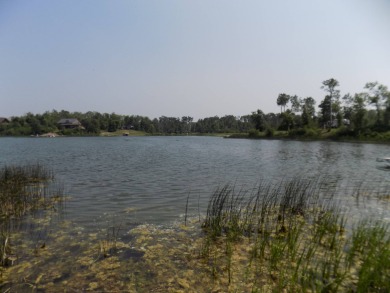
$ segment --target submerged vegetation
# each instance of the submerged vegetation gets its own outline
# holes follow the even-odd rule
[[[205,215],[189,215],[190,195],[186,196],[184,219],[170,227],[141,224],[125,225],[114,217],[95,230],[87,232],[68,221],[62,221],[47,235],[50,228],[50,215],[38,218],[31,224],[30,231],[1,238],[2,265],[8,267],[2,270],[0,290],[12,292],[46,290],[52,292],[66,288],[70,291],[182,292],[389,292],[390,266],[390,234],[388,223],[370,219],[350,221],[347,213],[334,203],[335,190],[327,184],[327,178],[307,179],[296,178],[273,183],[263,180],[254,188],[247,189],[229,185],[221,186],[211,195]],[[52,178],[52,174],[36,166],[25,168],[8,167],[3,169],[2,186],[10,186],[14,177],[21,181],[18,194],[23,194],[21,201],[27,202],[24,186],[40,184]],[[2,225],[6,223],[5,219],[19,217],[36,207],[48,208],[52,200],[47,200],[45,204],[33,205],[19,213],[9,212],[9,208],[2,211]],[[360,185],[354,189],[355,200],[371,195]],[[128,213],[137,212],[129,207],[122,212]],[[46,197],[43,192],[38,202]],[[7,245],[12,237],[13,246]],[[7,189],[1,188],[2,195]]]
[[[53,177],[52,173],[39,164],[36,165],[30,165],[21,167],[19,166],[5,166],[0,171],[0,198],[1,202],[0,213],[0,218],[4,219],[12,217],[19,217],[23,215],[28,211],[38,206],[47,204],[47,195],[44,183],[54,178]]]
[[[17,226],[17,222],[24,216],[31,212],[44,209],[55,209],[58,203],[63,201],[63,190],[61,186],[49,186],[49,182],[54,179],[52,172],[40,164],[32,164],[34,165],[16,166],[5,166],[0,171],[0,263],[0,267],[10,265],[16,260],[16,256],[12,252],[11,240],[13,231],[12,227]]]

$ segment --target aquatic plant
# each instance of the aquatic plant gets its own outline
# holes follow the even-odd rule
[[[376,222],[368,220],[362,220],[357,223],[352,232],[351,243],[348,250],[348,260],[351,267],[351,263],[361,263],[357,270],[358,278],[359,276],[356,290],[358,292],[386,292],[385,290],[389,289],[390,271],[390,240],[389,225],[380,222]]]
[[[117,225],[114,222],[113,224],[106,228],[105,231],[105,237],[99,241],[99,253],[98,258],[101,256],[105,258],[110,256],[116,252],[117,248],[117,244],[119,237],[119,233],[121,229],[121,224]]]
[[[242,189],[236,192],[235,187],[228,184],[216,190],[210,199],[205,220],[203,226],[209,235],[216,237],[228,233],[237,235],[250,235],[256,232],[286,232],[288,228],[295,220],[305,216],[311,208],[318,203],[319,191],[315,181],[298,179],[293,179],[289,181],[283,181],[278,185],[273,185],[270,183],[260,182],[257,189],[250,191]]]
[[[13,260],[11,249],[12,227],[15,226],[15,221],[30,212],[40,208],[43,209],[51,208],[56,209],[56,204],[63,202],[63,189],[62,185],[47,184],[54,179],[53,172],[42,165],[38,163],[24,166],[5,166],[0,169],[0,266],[6,266],[12,264]]]
[[[254,188],[239,188],[235,185],[226,185],[219,188],[211,195],[207,211],[201,226],[197,215],[189,216],[190,204],[189,194],[184,201],[185,207],[185,218],[172,227],[138,224],[130,229],[116,223],[115,218],[106,220],[107,226],[98,225],[99,233],[84,233],[82,227],[58,229],[52,237],[59,240],[46,247],[39,256],[30,258],[29,266],[18,263],[10,268],[6,285],[0,285],[0,291],[24,291],[27,281],[30,289],[54,292],[61,291],[65,287],[70,291],[174,292],[389,292],[390,267],[389,252],[389,225],[369,220],[353,224],[347,221],[348,217],[333,200],[334,190],[320,179],[304,180],[298,178],[280,180],[277,184],[263,180]]]
[[[38,163],[33,165],[17,166],[5,166],[0,169],[0,219],[12,217],[19,217],[23,215],[28,211],[39,206],[44,206],[49,204],[54,197],[48,200],[48,196],[50,192],[46,183],[54,178],[52,172],[40,164]],[[62,196],[61,189],[54,196],[59,200]]]
[[[5,266],[9,265],[10,261],[9,255],[11,254],[10,234],[8,230],[4,229],[1,229],[0,232],[0,266]]]
[[[271,283],[272,290],[327,292],[345,291],[351,286],[358,292],[385,292],[390,289],[386,281],[390,279],[390,263],[389,252],[390,248],[388,226],[382,223],[362,223],[347,232],[347,217],[333,201],[333,189],[327,193],[321,180],[309,181],[300,179],[282,180],[277,186],[261,182],[255,191],[250,193],[243,190],[236,192],[235,186],[226,185],[215,191],[211,197],[203,227],[205,234],[204,245],[209,253],[203,253],[201,257],[212,257],[213,268],[210,268],[214,276],[216,263],[225,268],[229,285],[232,281],[232,277],[237,271],[233,269],[232,260],[243,245],[250,248],[247,255],[246,282],[253,282],[252,290],[268,291]],[[222,242],[225,242],[226,257],[217,251]],[[243,244],[244,238],[250,241]],[[222,268],[221,278],[225,275]]]

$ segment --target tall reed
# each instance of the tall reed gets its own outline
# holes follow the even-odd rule
[[[282,180],[276,185],[262,180],[254,190],[237,189],[234,185],[228,184],[216,190],[211,196],[203,226],[207,250],[213,252],[213,267],[220,259],[227,258],[227,262],[220,261],[225,267],[221,272],[227,272],[228,285],[234,281],[233,275],[238,274],[232,262],[235,253],[241,251],[240,246],[243,238],[249,239],[249,249],[245,274],[247,281],[253,283],[252,291],[263,290],[263,285],[279,292],[285,290],[289,291],[334,292],[345,291],[352,287],[355,292],[389,292],[390,288],[388,281],[390,277],[390,249],[388,225],[378,223],[364,222],[353,228],[351,232],[347,232],[347,216],[334,201],[335,190],[331,185],[328,191],[325,177],[314,180],[294,179]],[[226,257],[218,253],[218,248],[224,238]],[[218,271],[214,266],[213,274]],[[202,256],[208,257],[209,253]],[[360,189],[354,190],[359,193]]]
[[[14,223],[28,212],[41,208],[55,208],[55,205],[63,201],[63,187],[60,185],[51,185],[48,183],[54,179],[53,172],[42,165],[38,163],[34,164],[21,166],[5,166],[0,169],[0,265],[3,266],[10,264],[12,229]]]

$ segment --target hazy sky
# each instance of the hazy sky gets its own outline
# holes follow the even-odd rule
[[[95,111],[131,115],[144,115],[153,118],[164,115],[178,117],[188,115],[197,119],[211,116],[244,115],[261,108],[266,113],[280,111],[275,101],[279,93],[295,94],[301,97],[313,96],[319,103],[326,94],[320,89],[322,81],[333,77],[339,81],[341,94],[361,92],[366,82],[377,81],[390,87],[390,0],[355,0],[233,1],[167,0],[127,1],[74,0],[58,1],[46,0],[0,0],[0,116],[5,117],[22,115],[28,112],[39,113],[52,109],[84,112]]]

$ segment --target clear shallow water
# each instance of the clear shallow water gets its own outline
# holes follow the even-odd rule
[[[377,168],[376,158],[390,156],[390,147],[386,145],[352,143],[225,139],[213,137],[123,137],[105,138],[101,137],[71,138],[0,138],[0,167],[9,164],[41,163],[52,168],[57,179],[63,182],[66,192],[72,198],[67,202],[66,216],[77,224],[87,226],[106,214],[122,215],[129,222],[167,223],[176,220],[185,212],[186,199],[190,192],[189,204],[191,213],[198,213],[198,201],[200,211],[204,212],[207,206],[209,196],[217,187],[231,182],[239,187],[252,188],[262,179],[278,182],[286,178],[299,177],[316,179],[320,176],[328,176],[337,190],[340,203],[346,209],[350,209],[352,214],[359,216],[367,214],[390,220],[389,202],[374,198],[361,200],[358,204],[351,194],[352,189],[361,183],[367,189],[390,194],[390,173]]]

